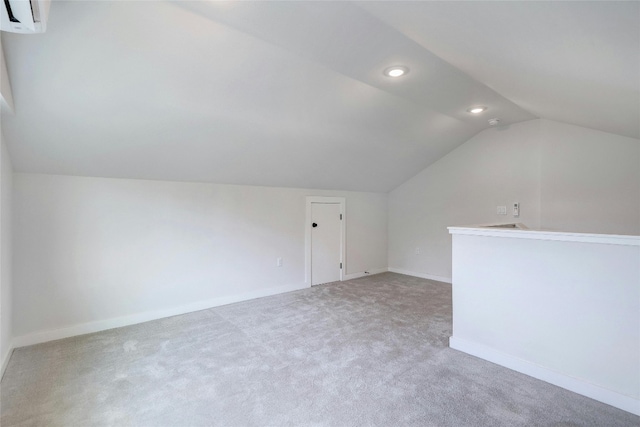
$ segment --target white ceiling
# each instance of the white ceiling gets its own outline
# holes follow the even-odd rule
[[[372,191],[389,191],[488,126],[487,119],[499,116],[504,124],[543,117],[639,138],[640,96],[640,15],[637,3],[583,2],[562,3],[446,2],[175,2],[153,1],[75,2],[53,1],[46,34],[34,35],[1,34],[14,96],[15,113],[3,107],[2,124],[16,170],[26,172]],[[382,76],[382,69],[397,63],[411,68],[409,75],[395,80]],[[482,116],[470,116],[465,109],[478,103],[490,107]]]
[[[537,116],[640,139],[640,1],[509,1],[435,2],[372,2],[361,5],[374,15],[440,57]]]

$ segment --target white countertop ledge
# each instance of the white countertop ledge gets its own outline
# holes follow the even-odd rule
[[[607,244],[631,246],[640,246],[640,236],[630,235],[602,234],[566,232],[529,229],[521,223],[511,223],[509,224],[492,224],[461,226],[452,226],[448,227],[449,233],[453,235],[471,235],[491,237],[513,238],[520,239],[547,240]]]

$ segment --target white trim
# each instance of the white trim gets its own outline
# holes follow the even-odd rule
[[[13,343],[10,343],[7,351],[5,355],[3,355],[3,356],[0,369],[0,381],[1,381],[3,377],[9,361],[12,355],[14,348]]]
[[[424,273],[415,272],[407,270],[396,268],[388,267],[388,271],[400,274],[402,274],[422,278],[430,280],[452,284],[452,278]]]
[[[342,264],[342,268],[340,271],[340,281],[344,280],[345,272],[347,268],[346,247],[346,224],[347,220],[346,211],[346,197],[341,197],[307,196],[306,199],[305,236],[305,282],[311,287],[311,203],[340,204],[340,213],[342,214],[341,229],[341,240],[340,257]]]
[[[367,276],[378,274],[389,271],[388,268],[380,268],[376,269],[372,269],[367,272],[361,272],[346,274],[344,276],[344,280],[351,280]]]
[[[447,227],[450,234],[475,235],[494,237],[504,237],[525,239],[546,240],[592,243],[609,244],[632,246],[640,246],[640,236],[626,235],[602,234],[562,232],[539,230],[491,228],[491,225],[475,225],[473,226]]]
[[[555,385],[631,413],[640,416],[640,399],[618,393],[574,377],[569,376],[519,358],[506,354],[484,345],[451,336],[449,340],[450,348],[461,351],[480,358]]]
[[[266,289],[229,296],[221,297],[189,304],[174,308],[145,312],[114,318],[78,324],[59,329],[31,333],[13,338],[14,347],[20,347],[101,331],[145,322],[158,319],[194,312],[228,304],[299,290],[310,287],[305,282],[293,285],[274,287]]]

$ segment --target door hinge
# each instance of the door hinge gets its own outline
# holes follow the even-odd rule
[[[343,216],[341,213],[340,215],[340,220],[344,219],[343,218]]]
[[[340,263],[340,269],[342,269],[342,263]]]

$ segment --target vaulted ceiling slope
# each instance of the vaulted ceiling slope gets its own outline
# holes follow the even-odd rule
[[[589,2],[427,2],[421,3],[144,1],[82,2],[55,1],[52,5],[46,33],[38,35],[1,34],[13,93],[14,111],[2,106],[2,129],[16,169],[23,172],[371,191],[391,190],[486,127],[488,118],[499,117],[502,125],[543,117],[639,138],[640,94],[639,3]],[[386,67],[398,64],[409,66],[409,74],[394,80],[381,73]],[[478,104],[488,106],[486,113],[472,117],[465,109]]]
[[[362,4],[368,11],[422,46],[537,116],[640,139],[640,1],[495,1],[435,2],[375,2]]]

